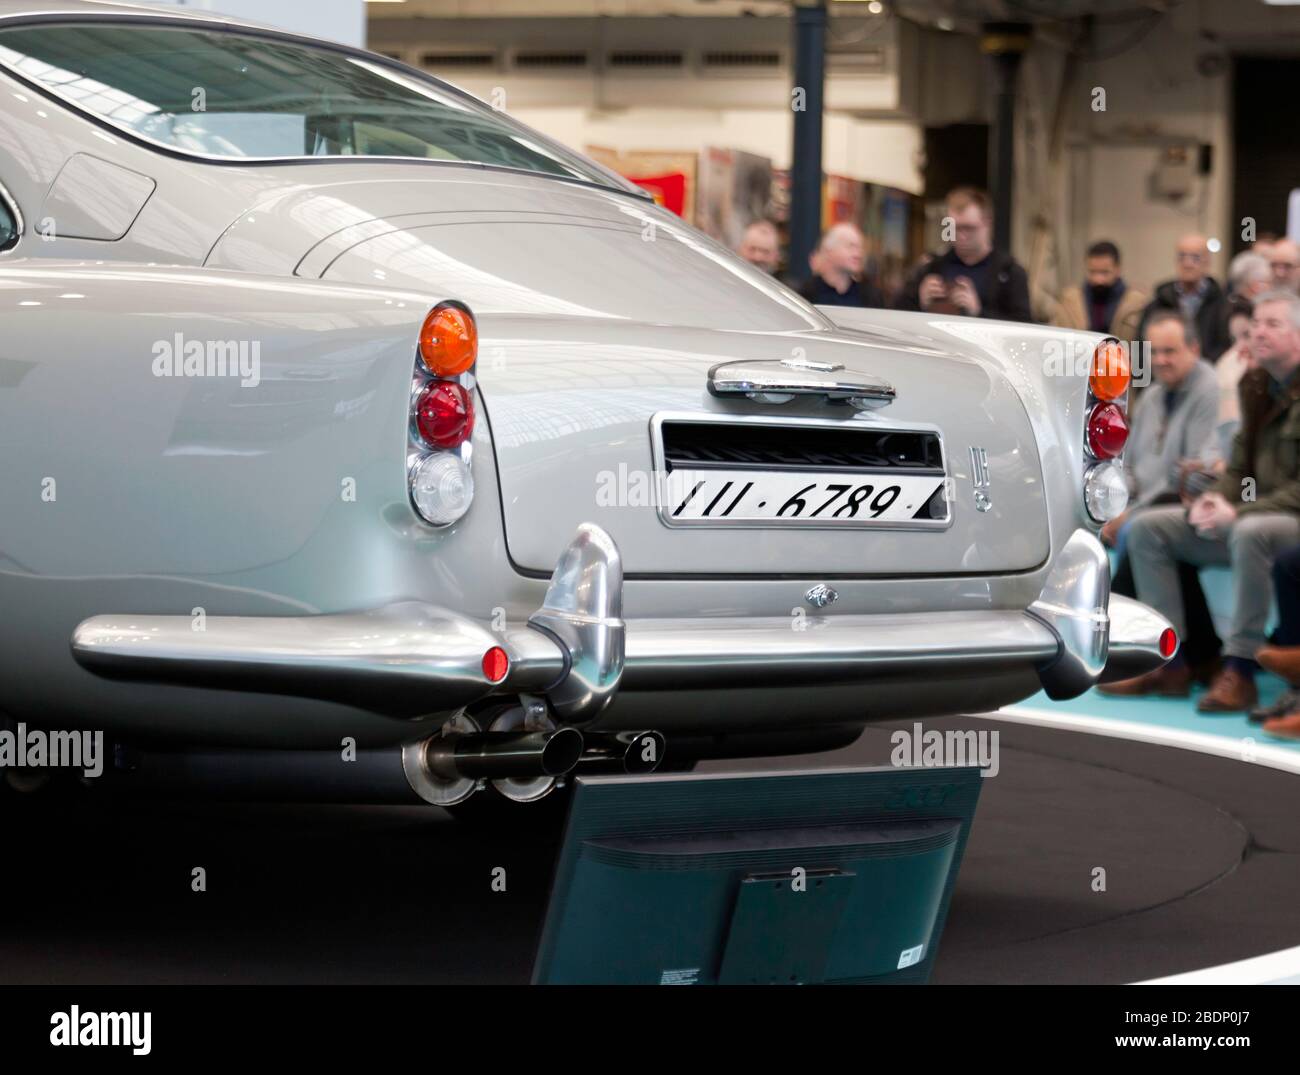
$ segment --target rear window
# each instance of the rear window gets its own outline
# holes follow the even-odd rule
[[[362,156],[391,156],[495,165],[615,186],[620,182],[589,162],[482,104],[412,73],[408,75],[366,55],[243,33],[183,27],[97,22],[0,29],[0,63],[65,100],[130,133],[177,150],[227,159]]]

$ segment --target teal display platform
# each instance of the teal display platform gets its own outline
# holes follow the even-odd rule
[[[982,784],[978,766],[913,769],[885,767],[651,777],[578,777],[532,980],[552,984],[770,984],[926,982],[930,974]]]
[[[1239,741],[1250,738],[1260,743],[1300,750],[1300,742],[1277,739],[1265,734],[1260,724],[1250,722],[1244,713],[1211,715],[1197,713],[1194,705],[1205,689],[1197,687],[1189,699],[1107,696],[1093,689],[1076,699],[1055,702],[1041,692],[1023,702],[1006,708],[1011,713],[1025,710],[1052,711],[1099,719],[1142,723],[1179,730],[1218,736]],[[1273,675],[1262,674],[1256,677],[1262,705],[1275,701],[1285,688],[1285,684]]]

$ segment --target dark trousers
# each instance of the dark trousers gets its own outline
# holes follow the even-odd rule
[[[1278,626],[1272,637],[1273,643],[1280,646],[1300,646],[1300,546],[1295,546],[1279,554],[1273,564],[1272,575],[1279,616]]]
[[[1199,666],[1215,660],[1222,650],[1222,642],[1217,633],[1200,583],[1197,567],[1178,561],[1178,575],[1187,625],[1187,636],[1181,640],[1180,654],[1190,666]],[[1120,560],[1111,583],[1111,592],[1136,599],[1136,589],[1129,556],[1125,554]],[[1300,545],[1288,554],[1292,559],[1295,580],[1290,583],[1296,605],[1295,619],[1297,642],[1289,644],[1300,644]],[[1282,557],[1275,563],[1280,566]],[[1278,577],[1275,565],[1274,578]]]

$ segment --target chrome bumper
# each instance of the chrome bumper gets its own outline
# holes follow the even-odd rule
[[[83,621],[73,632],[72,647],[76,661],[96,674],[339,700],[399,719],[454,711],[493,694],[545,695],[558,720],[582,725],[595,719],[620,690],[644,692],[806,685],[815,687],[911,677],[930,681],[946,675],[984,676],[1035,668],[1043,686],[1054,699],[1075,696],[1099,681],[1135,675],[1163,664],[1158,641],[1168,622],[1138,602],[1109,595],[1109,573],[1102,547],[1092,535],[1077,530],[1057,559],[1041,597],[1027,610],[728,619],[622,620],[622,572],[618,549],[603,529],[584,523],[560,559],[542,607],[523,625],[498,633],[458,613],[410,601],[367,612],[298,617],[208,617],[200,624],[185,616],[100,615]],[[505,678],[495,683],[485,673],[485,654],[499,645],[510,658]]]

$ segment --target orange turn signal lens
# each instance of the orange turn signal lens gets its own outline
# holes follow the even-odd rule
[[[477,354],[477,328],[472,315],[462,307],[448,304],[435,307],[425,319],[419,336],[419,353],[424,364],[430,373],[438,377],[451,377],[466,372],[474,364]]]
[[[1099,400],[1106,402],[1114,401],[1123,395],[1129,387],[1131,376],[1129,358],[1123,345],[1116,340],[1105,340],[1100,343],[1094,351],[1089,382],[1090,391]]]

